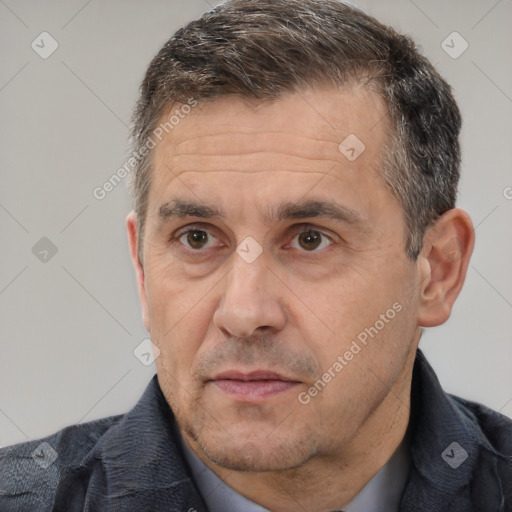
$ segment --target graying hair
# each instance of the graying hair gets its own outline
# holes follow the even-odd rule
[[[412,260],[416,259],[422,247],[425,230],[442,214],[455,206],[460,162],[459,136],[461,117],[450,87],[426,58],[422,56],[410,38],[400,34],[359,10],[336,0],[231,0],[212,9],[177,31],[165,44],[151,62],[141,85],[140,95],[133,114],[132,151],[139,155],[163,117],[173,105],[214,99],[233,94],[260,100],[275,100],[283,93],[324,85],[340,87],[357,80],[381,95],[387,106],[391,135],[381,155],[380,175],[403,208],[407,231],[403,248]],[[151,184],[151,151],[147,151],[136,164],[132,190],[138,220],[139,256],[142,262],[142,243],[149,191]]]

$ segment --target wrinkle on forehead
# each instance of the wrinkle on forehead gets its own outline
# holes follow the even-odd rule
[[[258,152],[241,155],[228,156],[222,155],[198,155],[174,156],[169,159],[165,166],[171,179],[165,181],[171,181],[185,173],[219,173],[256,174],[266,172],[276,173],[291,172],[303,174],[326,174],[340,163],[335,160],[323,159],[316,159],[312,168],[311,159],[300,157],[293,154],[285,153]],[[165,168],[160,172],[165,173]]]
[[[337,159],[339,152],[339,141],[350,133],[346,130],[336,137],[321,138],[275,130],[266,130],[262,132],[252,132],[231,129],[202,134],[193,133],[188,138],[168,141],[169,147],[165,149],[174,156],[203,155],[238,155],[262,152],[290,153],[293,147],[293,154],[307,158],[326,158]]]

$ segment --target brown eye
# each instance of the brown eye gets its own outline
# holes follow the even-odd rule
[[[190,230],[181,236],[186,238],[187,245],[194,249],[200,249],[204,248],[204,246],[208,241],[208,232],[201,230]]]
[[[314,250],[318,248],[322,242],[323,235],[316,231],[306,231],[298,234],[298,242],[302,248],[309,251]]]

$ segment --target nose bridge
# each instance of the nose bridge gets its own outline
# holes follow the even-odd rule
[[[233,260],[234,260],[230,271],[227,277],[227,283],[224,296],[225,300],[233,302],[232,306],[240,305],[241,306],[255,305],[265,299],[261,296],[265,294],[264,284],[267,279],[265,274],[269,271],[262,256],[251,262],[245,261],[239,254],[235,254]]]
[[[218,328],[231,336],[240,337],[247,337],[260,327],[278,329],[282,328],[284,321],[284,316],[276,289],[271,283],[271,271],[268,267],[263,254],[250,263],[237,253],[234,254],[231,268],[227,275],[223,293],[214,316],[214,323]]]

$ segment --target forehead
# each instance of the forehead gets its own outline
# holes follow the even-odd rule
[[[273,100],[259,100],[232,95],[200,102],[178,119],[174,116],[175,126],[168,127],[167,134],[157,148],[171,150],[177,155],[190,148],[201,150],[203,147],[201,138],[211,135],[221,135],[228,132],[253,136],[275,133],[312,138],[320,141],[338,144],[348,135],[352,133],[356,135],[368,146],[378,145],[388,124],[387,110],[384,102],[380,96],[361,85],[354,85],[341,89],[330,87],[304,90],[286,93]],[[176,110],[181,109],[180,105],[171,107],[159,120],[162,127]],[[266,141],[271,146],[273,139],[270,135]]]
[[[332,88],[310,89],[287,93],[270,102],[231,96],[198,103],[179,119],[157,145],[154,150],[149,204],[159,208],[154,202],[162,201],[177,189],[189,195],[195,191],[224,191],[233,187],[259,187],[262,197],[267,193],[275,194],[270,185],[279,183],[284,194],[289,187],[295,187],[298,194],[310,186],[312,175],[317,181],[320,174],[326,176],[324,187],[329,187],[329,181],[335,180],[342,184],[353,184],[354,180],[367,185],[376,177],[382,149],[387,141],[388,116],[384,102],[378,95],[361,86],[339,89]],[[160,120],[164,124],[179,107],[175,105]],[[261,178],[263,173],[267,173],[271,180]]]

